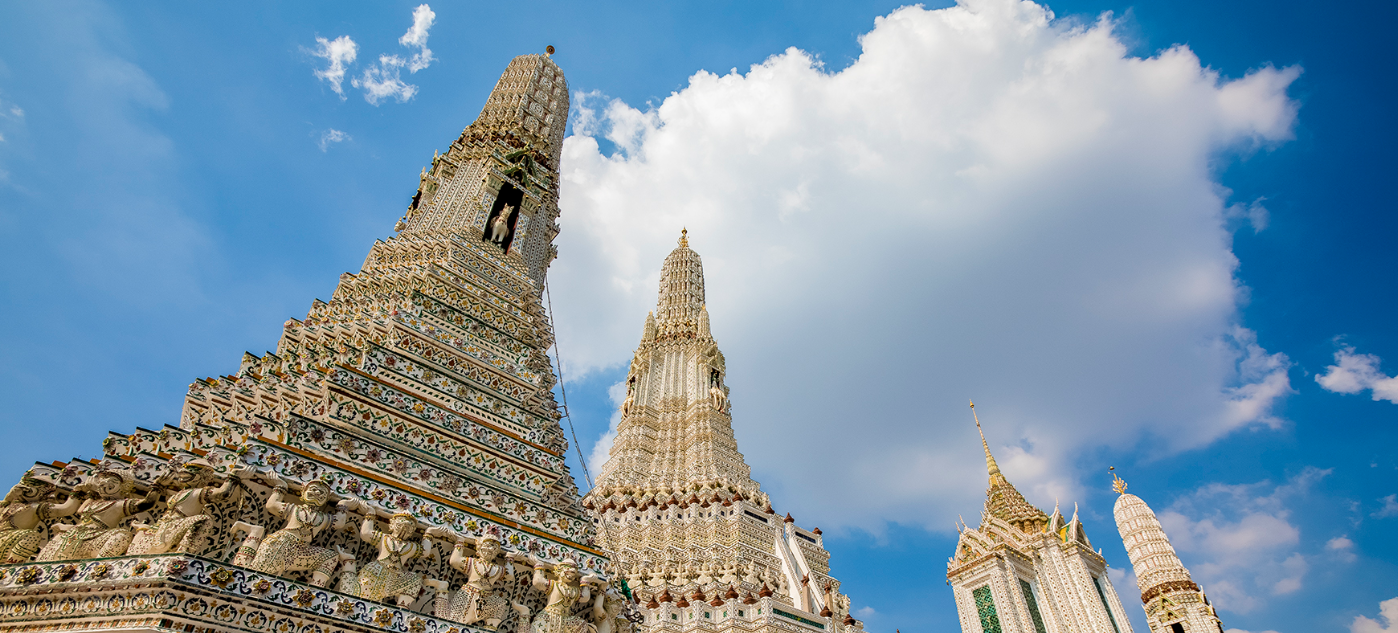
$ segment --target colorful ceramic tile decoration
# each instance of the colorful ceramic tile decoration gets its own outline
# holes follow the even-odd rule
[[[477,119],[421,172],[418,190],[391,237],[374,242],[360,272],[343,274],[330,301],[314,301],[305,319],[286,321],[274,353],[244,355],[237,374],[197,380],[189,388],[178,425],[107,436],[101,460],[37,463],[6,496],[0,511],[0,625],[34,631],[104,629],[313,632],[387,630],[420,633],[511,630],[567,633],[624,627],[622,585],[610,567],[563,458],[568,448],[552,391],[556,378],[546,355],[554,334],[540,301],[557,234],[559,163],[569,103],[566,81],[549,54],[518,56],[508,65]]]

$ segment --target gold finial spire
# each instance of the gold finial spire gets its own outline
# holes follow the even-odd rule
[[[985,452],[988,472],[992,479],[1001,474],[997,464],[991,454],[984,436],[982,428],[974,409],[974,402],[970,400],[970,407],[972,411],[978,431],[982,440],[983,446]]]
[[[687,238],[687,228],[682,228],[682,232],[681,236],[678,241],[678,245],[681,247],[688,247],[689,245]]]
[[[1114,467],[1109,467],[1109,471],[1112,471],[1113,482],[1112,487],[1113,491],[1120,495],[1124,495],[1126,493],[1127,483],[1116,474],[1114,472]]]

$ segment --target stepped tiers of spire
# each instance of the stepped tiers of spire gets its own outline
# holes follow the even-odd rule
[[[616,437],[594,487],[583,500],[597,521],[598,538],[641,607],[640,628],[650,630],[859,632],[863,625],[850,615],[850,602],[830,572],[829,553],[823,548],[822,531],[799,528],[790,515],[778,515],[756,481],[734,439],[724,358],[712,336],[705,300],[701,257],[688,247],[687,231],[663,263],[657,309],[646,317],[643,333],[626,378],[627,389]]]
[[[555,233],[559,151],[568,107],[564,77],[548,56],[526,55],[512,61],[477,120],[426,170],[397,236],[375,243],[359,274],[344,274],[329,302],[315,301],[304,321],[287,320],[275,353],[244,356],[236,375],[197,380],[188,391],[178,426],[108,435],[100,459],[35,464],[0,504],[0,625],[22,622],[26,630],[371,631],[438,633],[500,630],[569,633],[594,624],[601,633],[618,633],[622,593],[594,541],[596,532],[564,463],[565,441],[551,390],[555,380],[545,353],[554,336],[539,301]]]
[[[1155,514],[1143,500],[1126,492],[1126,483],[1114,475],[1114,489],[1119,495],[1114,507],[1114,517],[1135,573],[1143,604],[1152,633],[1215,632],[1222,633],[1223,628],[1213,606],[1179,559]]]
[[[371,262],[385,261],[398,265],[427,265],[446,258],[443,251],[485,241],[501,247],[506,254],[501,263],[531,278],[535,293],[541,292],[545,269],[558,253],[552,242],[557,233],[558,168],[569,107],[567,84],[559,67],[546,55],[527,55],[515,58],[503,74],[476,121],[469,125],[444,154],[436,155],[430,168],[424,168],[417,191],[397,228],[401,238],[378,244],[370,255]],[[463,235],[463,245],[447,236]]]
[[[989,483],[979,527],[974,528],[958,523],[959,538],[955,554],[947,562],[947,579],[953,590],[963,633],[1131,633],[1131,626],[1106,571],[1106,563],[1100,552],[1094,551],[1075,510],[1071,519],[1066,519],[1056,506],[1050,515],[1030,504],[1002,474],[982,433]]]

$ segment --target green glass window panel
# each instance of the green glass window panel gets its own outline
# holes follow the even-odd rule
[[[1046,629],[1030,583],[1022,579],[1020,579],[1020,586],[1030,613],[1031,617],[1036,633],[1046,633]]]
[[[989,585],[974,589],[973,597],[980,619],[983,633],[1002,633],[1002,631]]]
[[[1116,622],[1111,609],[1105,597],[1105,594],[1099,578],[1094,576],[1093,581],[1100,599],[1103,605],[1113,629],[1116,633],[1120,633],[1120,630]]]

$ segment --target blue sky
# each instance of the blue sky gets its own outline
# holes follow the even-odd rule
[[[1398,342],[1393,333],[1394,215],[1386,184],[1395,167],[1394,84],[1380,64],[1395,8],[1380,2],[1335,8],[1259,2],[1051,2],[1054,21],[1039,24],[1035,6],[984,0],[947,13],[941,3],[900,11],[896,2],[432,5],[431,65],[399,74],[414,96],[370,104],[352,83],[386,54],[407,58],[421,48],[400,44],[418,4],[176,5],[65,3],[0,6],[0,229],[3,261],[2,464],[13,479],[32,461],[97,455],[104,432],[177,423],[181,395],[193,378],[235,372],[241,352],[271,349],[284,319],[301,316],[389,230],[413,192],[419,170],[473,119],[508,59],[553,44],[574,96],[573,136],[565,153],[561,254],[551,277],[571,408],[584,454],[592,454],[612,419],[613,396],[654,294],[659,264],[682,224],[705,259],[714,332],[728,357],[738,443],[780,510],[825,530],[836,573],[872,631],[948,631],[958,626],[943,571],[958,513],[974,523],[985,485],[965,400],[973,397],[1008,477],[1039,506],[1079,504],[1092,540],[1116,569],[1129,567],[1111,521],[1105,466],[1114,465],[1165,520],[1183,559],[1220,604],[1227,627],[1250,631],[1361,630],[1398,591],[1398,462],[1395,458]],[[338,94],[317,72],[317,38],[351,37],[359,49]]]

